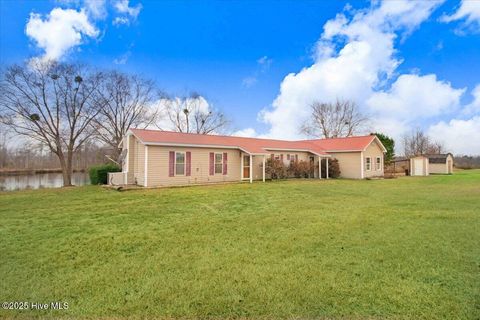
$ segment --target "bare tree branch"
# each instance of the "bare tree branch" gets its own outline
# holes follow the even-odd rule
[[[80,64],[65,64],[53,62],[32,61],[27,65],[15,65],[7,68],[0,81],[0,122],[10,127],[15,133],[40,142],[46,145],[58,158],[63,171],[64,185],[71,185],[72,167],[73,153],[78,150],[93,133],[90,124],[102,108],[103,100],[97,98],[96,91],[104,76],[100,73],[95,72]]]
[[[187,97],[178,98],[180,97],[162,99],[164,106],[164,110],[166,114],[166,118],[168,123],[167,128],[163,127],[157,123],[157,127],[163,130],[166,129],[171,129],[178,132],[202,134],[224,133],[228,128],[230,122],[225,115],[221,112],[212,108],[203,97],[196,93],[192,93]]]
[[[311,111],[311,116],[308,120],[304,122],[300,129],[301,132],[309,136],[316,137],[329,138],[344,137],[353,135],[364,129],[368,120],[365,116],[360,113],[355,103],[347,100],[344,101],[338,100],[334,103],[324,103],[315,101],[310,105]]]

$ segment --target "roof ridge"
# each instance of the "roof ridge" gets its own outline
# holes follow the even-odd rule
[[[161,132],[173,133],[177,134],[192,135],[199,136],[197,135],[213,136],[218,137],[235,138],[257,140],[275,141],[284,142],[300,142],[304,140],[294,140],[276,139],[264,138],[250,137],[246,137],[231,135],[210,134],[209,134],[187,133],[168,130],[145,129],[144,129],[132,128],[129,130],[140,130],[144,131]]]

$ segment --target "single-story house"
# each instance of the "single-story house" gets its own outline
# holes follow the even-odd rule
[[[123,159],[121,173],[110,174],[110,184],[136,184],[141,186],[150,187],[244,181],[265,180],[265,163],[268,157],[277,159],[287,164],[293,161],[309,161],[319,168],[314,177],[321,178],[321,167],[317,165],[321,159],[326,159],[328,167],[328,159],[334,158],[338,160],[341,173],[341,177],[359,179],[384,175],[384,154],[386,150],[378,138],[374,135],[339,138],[292,141],[215,135],[205,135],[154,130],[130,129],[121,144]]]

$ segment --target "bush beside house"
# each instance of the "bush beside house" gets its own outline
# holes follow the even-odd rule
[[[105,184],[107,184],[108,180],[108,173],[111,172],[120,172],[121,170],[122,169],[118,166],[114,164],[105,164],[103,165],[95,166],[90,168],[89,171],[90,181],[92,185]]]

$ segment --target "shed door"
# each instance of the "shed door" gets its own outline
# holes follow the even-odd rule
[[[423,159],[414,159],[414,174],[415,176],[419,176],[424,175],[423,171]]]

